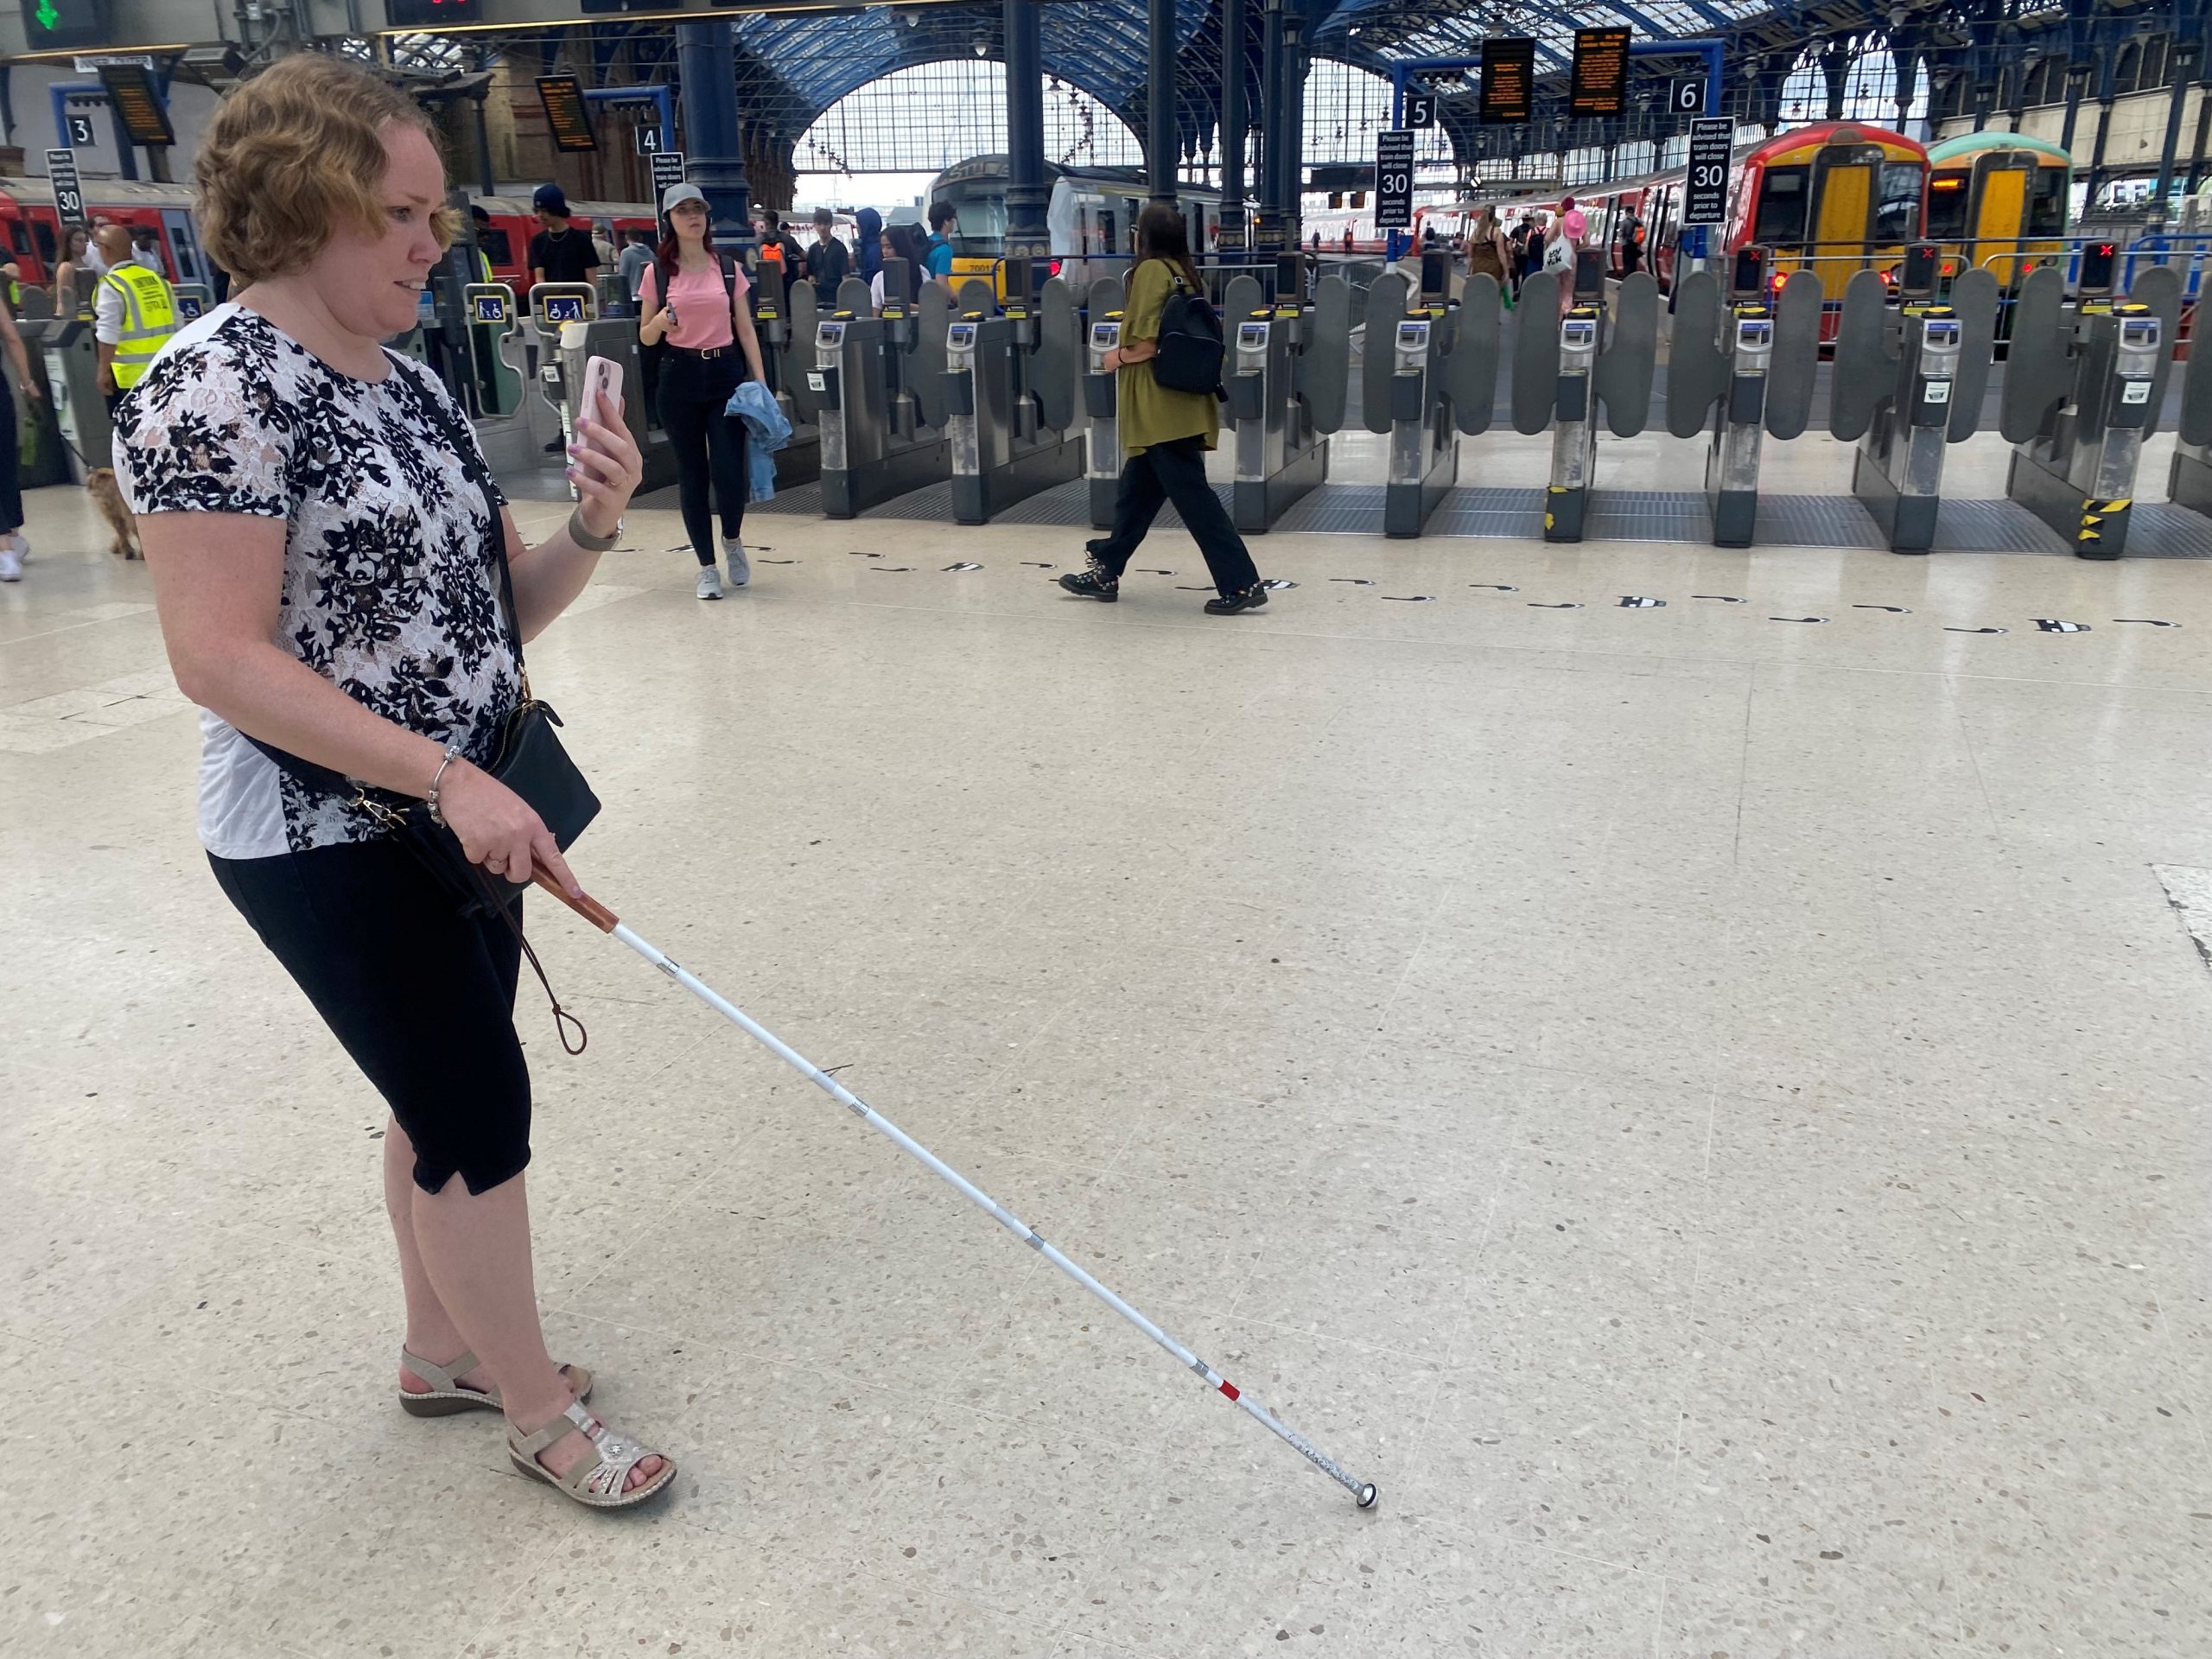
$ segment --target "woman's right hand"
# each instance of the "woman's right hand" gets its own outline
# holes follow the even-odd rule
[[[554,836],[528,803],[501,782],[468,762],[457,760],[449,767],[440,790],[440,813],[459,840],[468,860],[518,886],[531,880],[533,866],[543,867],[571,895],[581,891],[561,854]]]

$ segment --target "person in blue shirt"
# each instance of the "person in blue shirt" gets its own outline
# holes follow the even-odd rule
[[[953,251],[950,228],[957,221],[957,210],[950,201],[940,200],[931,205],[928,216],[931,233],[929,240],[926,263],[929,275],[949,283],[952,273]]]

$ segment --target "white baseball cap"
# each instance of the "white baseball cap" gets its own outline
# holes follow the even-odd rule
[[[704,207],[709,205],[702,190],[695,184],[688,182],[677,182],[668,187],[664,193],[661,202],[661,211],[664,215],[671,213],[676,207],[683,203],[695,201]]]

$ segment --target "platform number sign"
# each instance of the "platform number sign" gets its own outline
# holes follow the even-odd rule
[[[1432,128],[1436,124],[1438,99],[1434,93],[1409,91],[1404,96],[1404,126],[1408,130],[1424,130]]]
[[[1669,109],[1677,115],[1699,116],[1705,111],[1707,83],[1702,79],[1677,79],[1669,84]]]
[[[57,217],[63,225],[82,225],[87,222],[82,190],[74,153],[71,149],[60,148],[46,150],[46,160]]]
[[[72,112],[67,118],[68,143],[73,148],[90,148],[97,143],[92,116],[87,113]]]
[[[1734,122],[1727,118],[1698,118],[1691,123],[1681,223],[1685,226],[1718,225],[1726,221]]]
[[[658,124],[639,124],[635,130],[637,153],[649,156],[658,154],[662,148],[662,130]]]
[[[1376,224],[1379,230],[1410,230],[1413,223],[1413,191],[1414,137],[1410,130],[1380,130],[1376,136]]]

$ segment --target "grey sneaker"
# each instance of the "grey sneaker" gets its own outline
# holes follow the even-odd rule
[[[728,586],[734,589],[750,585],[750,563],[741,543],[726,540],[723,544],[724,562],[728,569]]]
[[[697,597],[703,601],[718,601],[723,597],[723,588],[720,575],[714,565],[707,565],[700,569],[696,590]]]

